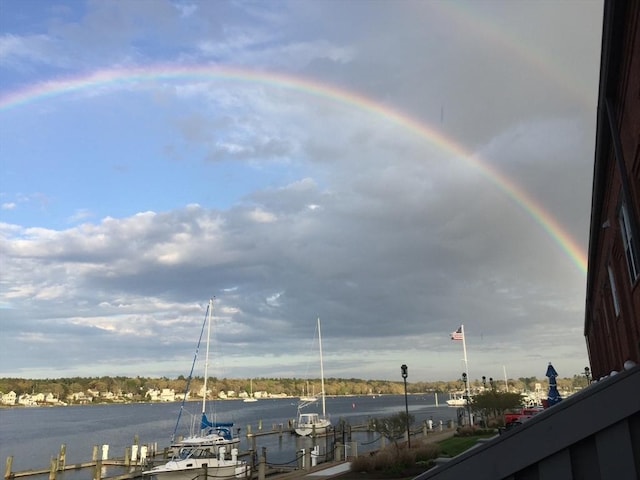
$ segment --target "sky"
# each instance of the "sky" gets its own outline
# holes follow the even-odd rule
[[[214,298],[209,375],[221,378],[320,378],[317,321],[320,317],[324,377],[401,380],[401,364],[408,364],[408,381],[455,380],[465,369],[463,344],[449,336],[463,324],[469,377],[543,377],[551,361],[561,378],[580,374],[588,364],[583,328],[602,19],[601,1],[331,1],[0,0],[0,377],[51,378],[82,376],[187,376],[191,370],[210,298]]]

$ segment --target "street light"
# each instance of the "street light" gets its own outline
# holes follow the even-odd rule
[[[469,393],[468,385],[467,380],[467,376],[466,372],[462,372],[462,378],[464,385],[465,394],[464,398],[466,399],[467,413],[468,414],[469,426],[471,426],[471,418]]]
[[[407,386],[408,368],[406,364],[402,364],[401,367],[401,374],[404,382],[405,402],[406,423],[407,439],[408,448],[411,449],[410,440],[410,433],[409,418],[408,407]]]

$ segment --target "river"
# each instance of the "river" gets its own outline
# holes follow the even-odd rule
[[[133,444],[136,437],[142,445],[157,443],[159,450],[169,445],[181,408],[182,403],[138,403],[134,404],[91,405],[85,406],[0,408],[0,460],[13,456],[13,471],[47,468],[51,458],[57,456],[63,443],[66,447],[67,464],[91,461],[94,445],[109,445],[109,457],[124,457],[125,449]],[[297,416],[297,398],[262,399],[257,402],[245,403],[240,400],[215,401],[207,405],[209,420],[234,423],[234,428],[240,428],[240,451],[247,451],[251,446],[245,437],[248,426],[254,432],[271,430],[273,425],[285,424]],[[365,424],[368,419],[387,417],[405,410],[405,400],[403,395],[331,397],[326,399],[326,410],[335,426],[341,419],[352,425]],[[302,438],[286,433],[281,437],[274,435],[257,437],[257,451],[266,448],[268,462],[283,464],[294,462],[299,449],[308,447],[309,438]],[[445,423],[456,418],[456,409],[448,407],[442,398],[440,406],[436,406],[434,394],[408,395],[408,408],[417,425],[431,418],[437,425],[441,419]],[[182,410],[180,426],[175,435],[187,435],[189,426],[199,421],[201,403],[188,401]],[[380,435],[373,433],[357,433],[352,439],[358,443],[358,452],[374,449]],[[92,474],[88,471],[67,473],[58,477],[66,480],[89,480]],[[319,403],[316,410],[312,405],[305,412],[322,411]]]

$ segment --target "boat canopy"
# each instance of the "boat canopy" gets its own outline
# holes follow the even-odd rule
[[[210,422],[204,412],[201,419],[201,430],[211,429],[208,433],[216,433],[228,440],[232,440],[232,433],[231,429],[235,423],[231,422]]]

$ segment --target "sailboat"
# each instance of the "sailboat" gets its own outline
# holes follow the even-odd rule
[[[307,382],[306,394],[304,391],[303,395],[299,397],[300,401],[305,402],[313,402],[317,401],[317,396],[315,395],[315,391],[313,391],[309,396],[309,382]]]
[[[219,479],[232,478],[244,478],[249,476],[250,468],[247,463],[238,459],[238,448],[240,439],[232,434],[233,423],[222,423],[212,422],[207,418],[206,411],[207,388],[209,355],[209,347],[211,332],[211,325],[213,314],[213,298],[209,302],[207,317],[207,342],[204,377],[202,411],[199,433],[172,443],[171,448],[173,456],[169,462],[142,472],[143,477],[152,477],[158,480],[192,480],[206,466],[209,473]],[[225,458],[227,452],[231,454],[231,458]]]
[[[321,390],[320,394],[322,398],[322,415],[315,413],[303,413],[302,409],[316,402],[315,398],[310,401],[301,401],[298,407],[298,418],[295,430],[296,434],[303,436],[325,434],[331,426],[331,422],[326,415],[325,392],[324,383],[324,376],[322,350],[322,342],[320,320],[318,317],[317,324],[320,355]]]
[[[243,402],[248,403],[253,402],[257,402],[257,398],[255,398],[253,394],[252,379],[250,379],[250,392],[249,397],[243,399]]]

